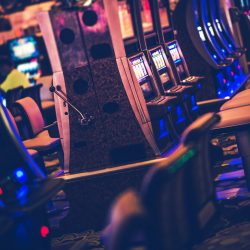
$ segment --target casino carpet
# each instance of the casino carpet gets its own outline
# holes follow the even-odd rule
[[[216,187],[216,191],[219,207],[219,216],[207,232],[204,232],[203,241],[193,247],[193,250],[233,250],[237,249],[248,250],[250,249],[250,194],[247,190],[240,159],[237,158],[238,154],[237,148],[235,145],[235,139],[232,135],[218,139],[217,144],[223,147],[224,153],[224,157],[228,159],[216,164],[214,167],[214,174]],[[100,233],[91,230],[81,233],[74,233],[61,236],[62,237],[53,238],[52,243],[52,250],[64,250],[68,249],[75,250],[73,245],[77,244],[82,246],[82,249],[95,250],[99,250],[104,249],[100,240]]]

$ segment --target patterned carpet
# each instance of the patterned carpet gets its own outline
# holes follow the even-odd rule
[[[201,243],[193,247],[193,250],[234,250],[238,249],[245,250],[250,250],[250,194],[247,190],[240,158],[238,158],[238,151],[235,145],[235,140],[233,136],[221,139],[216,142],[216,143],[223,147],[226,160],[215,165],[214,170],[215,183],[220,215],[216,222],[204,236],[205,240]],[[89,231],[81,233],[64,235],[53,239],[52,244],[52,250],[64,250],[69,249],[74,250],[78,249],[99,250],[104,249],[100,241],[100,233],[93,231]],[[75,243],[76,245],[72,248]]]
[[[69,249],[74,250],[74,248],[77,250],[81,249],[80,246],[85,250],[102,250],[105,248],[101,245],[100,240],[100,233],[92,231],[85,231],[87,232],[64,235],[62,237],[54,238],[52,241],[52,249],[55,250],[67,250]]]

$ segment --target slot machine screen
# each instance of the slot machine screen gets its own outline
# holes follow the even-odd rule
[[[162,69],[166,68],[166,64],[163,57],[161,49],[158,49],[153,51],[152,50],[151,54],[156,67],[159,72]]]
[[[12,60],[16,62],[19,61],[25,60],[39,56],[39,53],[37,48],[37,44],[34,38],[30,36],[29,37],[25,37],[13,40],[9,42],[9,46],[11,54]]]
[[[162,83],[165,90],[167,90],[173,87],[173,85],[174,85],[169,76],[168,69],[162,53],[162,49],[158,48],[158,49],[150,51],[151,55],[158,72]]]
[[[172,59],[173,59],[175,65],[180,78],[182,80],[187,77],[187,74],[184,67],[183,62],[183,61],[180,54],[176,43],[174,42],[175,43],[168,44],[168,48]]]
[[[135,34],[134,33],[133,25],[132,20],[131,12],[129,4],[128,5],[127,0],[119,0],[118,3],[118,12],[120,23],[122,35],[122,38],[125,39],[133,38]]]
[[[141,13],[142,23],[144,33],[154,32],[153,31],[153,22],[149,0],[140,0],[141,9]]]
[[[152,85],[151,80],[149,76],[145,65],[142,57],[140,56],[137,57],[132,59],[131,58],[130,62],[132,66],[136,77],[140,85],[144,96],[146,100],[149,100],[155,97],[155,94]]]
[[[182,61],[182,60],[179,53],[177,46],[174,42],[173,44],[169,44],[168,47],[169,51],[174,62],[176,64]]]
[[[163,28],[166,28],[170,26],[169,21],[168,15],[167,13],[167,9],[166,2],[165,2],[162,0],[158,0],[159,11],[159,15],[162,29]]]

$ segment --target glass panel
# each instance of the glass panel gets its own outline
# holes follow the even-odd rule
[[[126,0],[119,0],[118,3],[119,18],[120,20],[121,30],[123,39],[131,38],[134,37],[134,32],[131,13],[130,7]]]
[[[153,23],[151,10],[149,0],[142,0],[140,1],[141,5],[141,14],[143,29],[144,33],[151,32],[153,31]]]
[[[162,0],[158,0],[159,9],[159,13],[161,25],[162,28],[169,27],[169,20],[167,12],[166,3]]]

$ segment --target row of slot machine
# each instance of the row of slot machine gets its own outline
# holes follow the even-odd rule
[[[89,1],[83,8],[39,13],[38,18],[52,66],[57,117],[60,134],[64,151],[64,157],[65,171],[72,173],[104,168],[153,158],[164,155],[167,149],[175,143],[183,131],[199,114],[197,100],[202,101],[215,98],[229,98],[236,90],[242,86],[247,78],[238,60],[243,53],[243,49],[237,47],[219,15],[219,2],[216,0],[207,2],[195,0],[185,1],[179,1],[176,9],[185,4],[185,14],[177,19],[184,25],[188,21],[183,19],[192,12],[194,16],[190,18],[194,25],[184,48],[188,48],[193,54],[189,55],[176,40],[170,10],[169,1],[159,0],[142,0],[138,1],[126,0],[109,1],[105,0]],[[191,62],[185,59],[184,54],[191,58]],[[211,21],[209,27],[206,18]],[[192,26],[188,25],[185,32]],[[202,71],[195,71],[201,67]],[[203,51],[198,47],[202,45]],[[187,6],[191,8],[190,13]],[[202,10],[197,8],[203,6]]]

